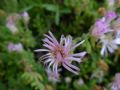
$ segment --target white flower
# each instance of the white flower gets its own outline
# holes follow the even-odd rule
[[[105,35],[100,38],[100,43],[102,43],[101,55],[103,56],[108,54],[108,52],[113,53],[117,48],[118,50],[118,46],[120,43],[120,38],[118,37],[112,38],[114,37],[110,34],[111,35]]]

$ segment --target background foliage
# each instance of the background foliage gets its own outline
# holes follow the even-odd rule
[[[116,53],[112,55],[106,57],[102,57],[100,54],[100,46],[96,44],[94,38],[91,37],[90,33],[90,29],[91,27],[97,19],[103,16],[105,11],[108,9],[107,4],[105,0],[1,0],[0,7],[0,90],[55,90],[53,89],[60,90],[103,90],[103,88],[105,88],[109,90],[109,85],[113,79],[113,77],[116,72],[120,72],[119,62],[120,49],[116,51]],[[75,51],[86,50],[88,53],[84,59],[82,64],[78,65],[79,66],[81,70],[78,76],[71,74],[71,72],[64,70],[61,73],[61,82],[54,84],[48,81],[48,77],[45,71],[45,69],[43,63],[39,63],[38,59],[42,54],[33,53],[35,49],[42,48],[42,44],[43,34],[47,33],[50,30],[59,39],[61,34],[68,35],[70,35],[69,34],[75,38],[75,42],[85,39],[85,42],[82,47],[79,48]],[[9,15],[13,13],[17,13],[19,14],[25,11],[28,12],[30,16],[30,20],[28,24],[28,27],[25,26],[22,21],[19,21],[18,24],[19,33],[14,35],[10,32],[10,31],[6,26],[6,19]],[[18,43],[22,43],[24,50],[21,52],[9,52],[7,47],[9,42]],[[66,79],[67,78],[71,79],[71,82],[67,82]],[[119,11],[119,4],[116,10],[118,13]]]

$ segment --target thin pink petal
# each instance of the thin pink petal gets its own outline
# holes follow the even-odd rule
[[[81,62],[81,58],[69,57],[65,59],[73,61]]]
[[[87,52],[79,52],[81,53],[72,54],[72,56],[79,57],[84,57]]]
[[[50,36],[51,36],[56,43],[57,44],[59,44],[57,40],[51,32],[49,31]]]
[[[47,43],[50,45],[55,47],[55,44],[46,38],[43,40],[46,44]]]
[[[71,68],[72,68],[78,71],[81,70],[79,68],[67,62],[64,63]]]
[[[38,52],[49,51],[48,49],[38,49],[33,51]]]
[[[48,67],[49,69],[51,65],[54,64],[55,61],[53,60],[49,63]]]
[[[86,41],[84,40],[80,42],[72,47],[72,51],[73,50],[80,45]]]
[[[63,67],[70,71],[71,72],[75,74],[77,74],[79,73],[73,70],[65,64],[63,64]]]
[[[51,50],[53,50],[55,49],[51,46],[47,44],[44,44],[42,45]]]

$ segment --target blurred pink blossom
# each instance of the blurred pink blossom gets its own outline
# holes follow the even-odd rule
[[[108,11],[105,16],[106,22],[108,22],[109,23],[117,17],[117,14],[113,11]]]
[[[105,33],[110,32],[111,28],[110,30],[109,23],[106,22],[106,18],[104,17],[101,19],[96,21],[94,27],[93,25],[92,35],[98,38],[105,34]]]
[[[113,11],[108,11],[105,16],[95,22],[94,27],[93,25],[92,35],[98,38],[99,38],[105,34],[109,32],[114,31],[112,27],[111,29],[111,21],[115,19],[117,16],[117,14]]]
[[[115,79],[110,88],[110,90],[120,90],[120,73],[118,73],[115,75]]]
[[[92,34],[94,36],[98,39],[99,39],[101,44],[102,44],[101,55],[103,56],[108,54],[108,52],[113,53],[117,48],[118,50],[118,45],[120,45],[120,18],[118,18],[118,15],[113,11],[108,11],[105,16],[100,19],[97,21],[96,22],[93,27]]]
[[[11,42],[8,44],[8,50],[9,52],[13,52],[14,51],[19,52],[23,51],[23,47],[21,43],[15,44]]]
[[[19,14],[13,13],[15,14],[10,14],[12,15],[8,16],[6,23],[6,27],[14,34],[16,34],[18,31],[18,29],[16,25],[17,21],[21,18]]]

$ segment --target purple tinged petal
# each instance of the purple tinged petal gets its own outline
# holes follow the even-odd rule
[[[108,23],[115,19],[117,16],[117,15],[114,11],[111,11],[107,12],[107,13],[105,17]]]
[[[75,53],[77,54],[72,54],[72,56],[79,57],[84,57],[85,56],[87,52],[83,51],[85,52]]]
[[[51,56],[51,53],[47,53],[47,54],[41,56],[40,58],[49,57]]]
[[[52,59],[48,59],[43,63],[47,64],[45,63],[51,62]]]
[[[58,63],[54,63],[53,66],[53,72],[58,73]]]
[[[65,64],[63,64],[63,67],[67,69],[69,71],[77,75],[78,75],[78,72],[77,72],[73,70]]]
[[[44,42],[54,47],[55,47],[54,43],[49,40],[46,38],[42,40],[44,41]]]
[[[42,45],[51,50],[53,50],[55,49],[51,46],[47,44],[44,44]]]
[[[84,40],[80,42],[72,47],[72,51],[73,50],[80,45],[86,41]]]
[[[52,38],[55,42],[57,44],[59,44],[57,40],[51,32],[49,30],[49,33]]]
[[[51,65],[54,64],[55,61],[53,60],[49,63],[48,67],[49,69]]]
[[[53,38],[45,34],[43,35],[47,38],[56,45],[58,45],[55,43],[57,43]]]
[[[38,49],[33,51],[38,52],[49,51],[48,49]]]
[[[101,19],[96,21],[95,25],[94,26],[92,31],[92,35],[99,38],[100,37],[106,33],[111,31],[110,26],[109,28],[109,23],[106,22],[104,18],[104,17]]]
[[[79,71],[80,69],[77,67],[67,62],[65,62],[66,65],[75,70]]]
[[[69,49],[72,44],[72,38],[73,37],[69,36],[67,38],[66,36],[65,43],[65,48],[68,48]]]
[[[80,63],[82,61],[80,60],[82,59],[73,57],[69,57],[65,59],[68,59],[66,60],[76,61]]]
[[[46,55],[48,54],[42,56],[38,59],[40,60],[44,60],[50,58],[50,55]]]

